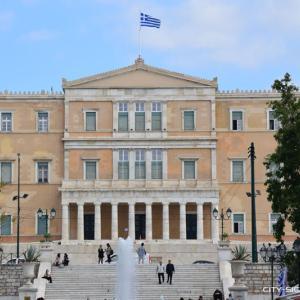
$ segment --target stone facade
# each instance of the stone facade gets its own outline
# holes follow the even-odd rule
[[[72,81],[62,80],[64,93],[0,93],[0,116],[1,126],[0,163],[3,167],[2,176],[8,176],[7,165],[11,166],[11,184],[6,185],[0,196],[0,212],[11,217],[11,230],[5,224],[5,234],[1,235],[2,242],[14,242],[16,234],[16,201],[12,201],[17,189],[17,165],[16,154],[21,152],[21,192],[30,195],[25,199],[21,199],[21,241],[42,240],[46,225],[37,216],[37,211],[40,207],[47,215],[53,207],[57,211],[54,219],[48,218],[48,230],[55,239],[62,239],[64,243],[88,240],[112,240],[130,235],[133,239],[160,240],[185,240],[189,239],[215,241],[219,239],[220,223],[212,217],[213,208],[225,209],[229,208],[243,220],[233,219],[225,222],[225,230],[232,240],[250,240],[251,224],[250,202],[246,195],[250,190],[250,173],[247,149],[252,141],[256,143],[256,188],[262,191],[257,208],[258,241],[272,240],[270,216],[272,208],[266,199],[264,183],[265,178],[264,159],[275,147],[268,106],[269,100],[279,100],[279,95],[272,92],[221,92],[217,90],[217,79],[205,80],[145,65],[142,59],[138,59],[132,66]],[[294,240],[294,235],[288,225],[286,239]],[[136,120],[143,118],[142,124]]]
[[[23,269],[21,265],[14,265],[10,266],[6,265],[0,265],[0,296],[17,296],[18,294],[18,288],[23,285],[24,281],[23,276]]]

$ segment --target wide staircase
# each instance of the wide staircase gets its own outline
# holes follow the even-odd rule
[[[216,289],[222,290],[219,274],[219,268],[217,264],[197,264],[181,265],[175,266],[176,271],[173,277],[173,285],[167,284],[165,279],[165,283],[159,285],[156,273],[156,264],[148,265],[136,265],[136,300],[179,300],[182,296],[185,300],[189,299],[198,300],[200,294],[206,300],[213,299],[212,295]],[[103,265],[73,265],[63,268],[53,267],[52,272],[53,284],[47,283],[45,299],[66,300],[113,300],[115,295],[115,291],[117,284],[116,265],[111,265],[105,264]]]

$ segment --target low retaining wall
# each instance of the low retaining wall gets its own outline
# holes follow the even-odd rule
[[[271,264],[269,263],[248,263],[245,267],[245,273],[243,277],[240,281],[241,282],[245,284],[248,288],[248,293],[251,294],[268,294],[268,292],[264,292],[263,289],[264,287],[268,287],[267,288],[271,286]],[[274,264],[274,270],[273,285],[277,287],[277,280],[280,268],[279,264]]]
[[[22,265],[0,265],[0,296],[17,296],[18,294],[18,288],[24,283],[23,274],[23,270]]]

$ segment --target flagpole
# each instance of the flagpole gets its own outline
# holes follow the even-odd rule
[[[138,58],[141,58],[141,24],[140,26],[141,22],[140,20],[141,16],[141,10],[140,12],[139,24],[139,28],[138,32],[139,30],[138,38],[139,50],[139,54]]]

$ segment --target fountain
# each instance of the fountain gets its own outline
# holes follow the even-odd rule
[[[135,284],[136,280],[135,275],[136,275],[135,258],[133,247],[133,242],[131,238],[124,239],[119,237],[118,246],[118,252],[117,275],[117,281],[116,300],[136,300],[136,289]]]

